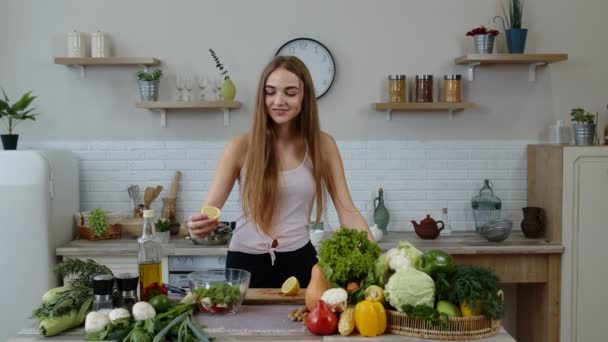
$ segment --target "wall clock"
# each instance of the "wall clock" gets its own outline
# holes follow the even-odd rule
[[[320,42],[310,38],[297,38],[287,42],[280,47],[275,55],[290,55],[298,57],[305,63],[311,74],[313,81],[317,100],[326,94],[334,82],[336,72],[336,68],[334,59],[328,48]]]

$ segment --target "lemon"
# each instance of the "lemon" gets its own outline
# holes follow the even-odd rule
[[[300,289],[300,285],[298,279],[294,276],[290,276],[292,277],[287,278],[282,285],[281,290],[282,293],[286,295],[296,295]]]
[[[209,219],[216,220],[220,217],[221,211],[219,208],[212,206],[203,206],[200,212],[207,215]]]
[[[373,302],[377,301],[378,302],[384,303],[385,301],[384,290],[380,287],[376,285],[372,285],[365,289],[365,299]]]

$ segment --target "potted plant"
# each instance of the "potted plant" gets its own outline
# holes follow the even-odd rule
[[[575,139],[575,144],[583,146],[589,145],[593,145],[595,138],[596,128],[595,115],[591,113],[586,111],[582,108],[575,108],[571,110],[571,121],[575,123],[573,123]]]
[[[138,71],[137,73],[139,89],[141,101],[158,101],[159,82],[163,75],[162,70],[156,69],[152,72]]]
[[[172,223],[169,219],[165,219],[161,218],[162,219],[157,220],[155,224],[155,234],[158,238],[161,243],[169,243],[170,235],[171,223]]]
[[[216,64],[216,66],[219,70],[221,75],[224,79],[220,93],[220,94],[224,100],[230,101],[234,100],[236,93],[236,89],[234,84],[230,78],[228,74],[228,70],[226,70],[220,61],[213,49],[209,49],[209,51]]]
[[[35,121],[38,113],[31,113],[36,109],[34,108],[28,109],[36,97],[31,95],[31,91],[24,94],[18,101],[11,105],[8,97],[4,90],[2,89],[4,99],[0,99],[0,118],[7,129],[8,133],[1,135],[2,144],[5,150],[16,150],[17,148],[19,134],[13,134],[14,128],[20,123],[25,120],[30,120]]]
[[[523,6],[523,0],[509,0],[508,11],[508,16],[507,11],[504,7],[502,8],[503,16],[497,16],[492,20],[500,19],[506,34],[507,44],[509,53],[524,53],[525,45],[527,34],[527,29],[523,28],[522,29]]]
[[[484,26],[479,26],[467,32],[465,36],[471,36],[474,38],[475,44],[476,53],[481,54],[488,54],[492,53],[494,44],[495,37],[500,33],[496,30],[488,29]]]

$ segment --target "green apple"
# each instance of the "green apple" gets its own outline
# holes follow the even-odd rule
[[[444,300],[437,302],[436,310],[441,313],[444,313],[450,317],[460,317],[461,313],[458,307],[454,304],[450,302]]]

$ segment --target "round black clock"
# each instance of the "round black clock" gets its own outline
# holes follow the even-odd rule
[[[336,71],[335,61],[331,53],[327,47],[318,41],[310,38],[297,38],[284,43],[275,54],[278,55],[290,55],[298,57],[305,63],[311,74],[317,99],[326,94],[334,82]]]

